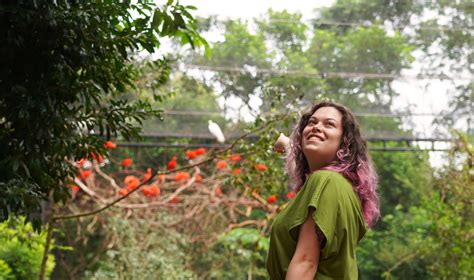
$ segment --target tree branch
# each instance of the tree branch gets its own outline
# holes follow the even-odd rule
[[[83,217],[94,215],[106,210],[111,207],[115,205],[126,198],[133,193],[137,191],[144,185],[148,184],[157,175],[165,175],[188,169],[195,167],[211,162],[215,159],[220,155],[225,153],[235,147],[235,145],[249,135],[265,128],[269,125],[278,120],[276,119],[267,122],[263,125],[242,135],[233,141],[233,143],[228,147],[215,153],[209,158],[200,162],[193,164],[188,165],[174,170],[164,171],[159,171],[154,173],[147,181],[143,182],[136,188],[131,191],[127,194],[98,209],[91,211],[78,214],[57,216],[54,216],[50,219],[55,220],[69,219]],[[167,201],[169,201],[175,197],[183,190],[187,187],[183,187],[178,189],[175,193],[170,196]]]

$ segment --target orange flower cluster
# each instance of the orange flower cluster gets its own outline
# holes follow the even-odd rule
[[[189,150],[185,152],[186,156],[189,160],[191,160],[195,158],[200,155],[204,154],[206,151],[206,149],[204,148],[199,148],[195,150]]]
[[[195,151],[197,155],[201,155],[206,153],[206,149],[201,147],[202,148],[197,148]]]
[[[224,194],[220,186],[217,186],[214,191],[214,194],[217,196],[222,196]]]
[[[278,201],[278,197],[275,195],[269,195],[267,199],[267,203],[272,204]],[[295,197],[296,195],[296,193],[292,191],[290,191],[286,194],[286,198],[289,200]]]
[[[118,193],[120,196],[124,196],[128,194],[129,192],[127,188],[123,188],[119,190]]]
[[[90,155],[91,158],[99,163],[102,163],[104,160],[103,156],[101,155],[103,154],[98,153],[96,156],[96,154],[91,152]]]
[[[257,171],[259,171],[263,172],[267,170],[269,168],[264,164],[255,164],[254,166]]]
[[[119,190],[118,194],[122,196],[126,195],[130,192],[135,189],[140,185],[140,180],[135,176],[131,175],[124,177],[124,183],[128,186],[125,188],[123,188]],[[145,196],[150,197],[154,197],[158,196],[162,193],[161,192],[158,186],[154,185],[144,185],[146,186],[142,186],[141,190]],[[151,170],[152,169],[148,168],[147,173],[148,175],[148,171],[149,169],[149,174],[151,174]]]
[[[233,162],[240,161],[241,160],[241,156],[238,154],[234,154],[230,156],[229,159],[232,163]]]
[[[111,141],[106,141],[103,146],[106,149],[115,149],[117,146],[117,144]]]
[[[136,188],[137,188],[140,183],[140,180],[135,176],[131,175],[124,177],[124,182],[127,186],[127,189],[130,191]]]
[[[167,166],[168,168],[168,170],[172,170],[176,167],[177,163],[177,157],[175,156],[173,156],[171,161],[169,161]]]
[[[147,168],[147,172],[145,174],[142,179],[142,182],[148,181],[152,176],[152,172],[151,168]]]
[[[181,197],[177,196],[173,198],[169,201],[169,203],[174,204],[178,203],[182,200]]]
[[[83,167],[86,161],[86,159],[82,158],[78,161],[76,161],[76,164],[80,166],[81,167]]]
[[[224,160],[219,160],[216,165],[216,168],[220,170],[222,170],[226,168],[227,166],[227,162]]]
[[[270,195],[267,199],[267,203],[272,204],[276,202],[277,200],[277,199],[276,195]]]
[[[82,170],[80,173],[81,177],[85,179],[89,177],[92,173],[92,171],[90,170]]]
[[[227,170],[228,167],[229,175],[236,176],[240,175],[242,172],[241,168],[248,168],[241,164],[242,156],[239,154],[231,154],[225,159],[217,160],[215,168],[219,170]],[[128,194],[137,188],[141,183],[146,182],[153,176],[153,172],[152,168],[147,168],[146,172],[140,180],[136,176],[130,175],[124,178],[125,187],[119,190],[118,194],[123,196]],[[156,197],[161,195],[161,191],[158,185],[144,185],[141,190],[144,196],[149,197]],[[173,179],[175,182],[188,181],[191,177],[189,172],[175,172],[174,175],[169,175],[168,180]],[[198,156],[206,153],[206,148],[196,148],[198,149],[185,151],[186,158],[190,160],[197,158]],[[263,172],[267,171],[268,167],[266,164],[253,162],[249,167],[254,169],[259,172]],[[177,156],[173,156],[167,165],[167,170],[175,170],[177,166]],[[272,194],[265,199],[268,204],[274,204],[278,202],[278,195]],[[124,158],[121,163],[122,167],[126,168],[131,166],[133,162],[132,158]],[[214,188],[213,193],[216,196],[221,196],[225,195],[220,185]],[[81,173],[81,178],[86,178],[90,176],[92,172],[86,168]],[[104,145],[108,150],[116,147],[116,144],[108,140]],[[165,182],[167,175],[161,174],[155,184],[161,184]],[[177,196],[170,200],[169,203],[177,203],[182,201],[182,197]],[[286,199],[291,199],[297,195],[291,191],[286,194]],[[201,174],[195,176],[195,182],[202,182],[203,178]],[[76,163],[81,166],[85,164],[86,160],[82,160]]]
[[[186,157],[190,160],[191,160],[197,157],[197,155],[196,151],[190,150],[185,152],[186,153]]]
[[[72,190],[72,191],[76,192],[80,189],[79,186],[78,186],[74,184],[68,184],[68,185]]]
[[[286,198],[288,199],[292,199],[295,195],[296,194],[292,191],[291,191],[287,193]]]
[[[202,177],[199,173],[197,176],[196,174],[195,182],[202,182]]]
[[[142,187],[141,190],[145,196],[150,197],[155,197],[160,196],[161,192],[159,187],[155,185],[151,185],[151,186],[146,185]]]
[[[126,168],[132,165],[133,164],[133,160],[130,158],[126,158],[121,161],[121,166],[125,168]]]
[[[238,176],[241,172],[242,171],[238,168],[235,168],[232,173],[234,177],[235,176]]]
[[[175,177],[175,181],[178,182],[182,180],[188,180],[190,178],[190,174],[187,172],[176,172]]]

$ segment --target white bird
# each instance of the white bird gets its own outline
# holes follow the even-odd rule
[[[225,138],[223,133],[218,124],[214,122],[211,120],[209,120],[208,123],[208,128],[211,134],[216,138],[219,143],[223,143],[225,142]]]

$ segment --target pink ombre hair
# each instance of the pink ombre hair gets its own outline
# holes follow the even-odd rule
[[[302,149],[302,134],[304,129],[308,123],[310,118],[319,108],[326,107],[332,107],[338,110],[342,115],[342,124],[343,132],[339,149],[336,154],[336,159],[329,165],[321,169],[337,171],[350,181],[361,202],[365,221],[370,228],[380,215],[378,195],[376,191],[378,179],[374,169],[372,161],[368,151],[367,143],[360,133],[360,127],[357,120],[349,109],[342,105],[333,102],[325,101],[315,105],[308,111],[303,114],[298,124],[295,128],[291,136],[291,147],[288,152],[286,159],[286,169],[289,176],[291,184],[290,188],[295,191],[299,191],[310,174],[309,166]]]

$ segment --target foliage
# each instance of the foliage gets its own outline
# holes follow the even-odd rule
[[[46,232],[40,233],[34,232],[31,223],[27,223],[24,217],[17,218],[11,217],[7,220],[0,224],[0,279],[33,279],[37,277],[39,273],[44,251],[44,246],[46,238]],[[55,261],[54,257],[51,253],[48,258],[46,269],[46,275],[50,275],[55,267]]]
[[[472,149],[466,140],[459,140],[457,148],[451,152],[447,159],[448,164],[431,185],[435,187],[434,191],[429,195],[422,196],[422,200],[418,206],[409,206],[408,211],[404,211],[401,205],[395,208],[394,212],[385,216],[383,220],[386,229],[382,231],[371,231],[363,241],[358,251],[358,255],[361,273],[366,279],[377,279],[382,276],[397,279],[413,279],[428,278],[451,279],[469,279],[474,273],[472,250],[474,246],[472,234],[474,212],[472,208],[474,191],[470,172],[472,161]],[[459,159],[463,161],[460,166]]]
[[[414,60],[411,53],[414,49],[405,36],[398,32],[390,33],[379,26],[360,27],[341,30],[317,26],[312,29],[302,21],[301,15],[287,12],[269,10],[263,19],[256,20],[257,29],[254,33],[248,23],[234,21],[224,22],[225,41],[212,44],[213,55],[209,61],[197,57],[196,62],[208,64],[217,68],[212,80],[221,86],[224,95],[237,97],[247,100],[254,94],[258,93],[263,102],[259,109],[261,114],[255,118],[255,126],[273,120],[280,120],[270,125],[269,129],[258,133],[258,140],[246,142],[238,146],[238,150],[248,154],[257,161],[264,161],[269,167],[269,175],[259,179],[259,188],[271,188],[276,192],[285,190],[286,182],[281,159],[276,156],[270,147],[280,132],[291,134],[291,124],[296,123],[296,111],[300,111],[306,106],[320,99],[329,98],[347,105],[355,112],[361,114],[359,118],[365,136],[413,136],[411,131],[402,128],[402,119],[374,116],[369,113],[385,113],[390,112],[393,99],[397,94],[392,87],[392,79],[357,77],[351,78],[325,77],[323,73],[358,72],[372,74],[397,74]],[[426,154],[394,153],[373,152],[373,157],[380,175],[383,213],[390,213],[397,204],[409,205],[418,203],[422,195],[426,194],[432,174]],[[218,67],[237,66],[243,69],[249,67],[264,68],[271,64],[274,69],[285,71],[297,71],[293,74],[261,73],[253,74],[251,69],[239,72],[225,69],[221,71]],[[243,48],[240,52],[248,49],[246,54],[239,55],[239,60],[231,50],[240,48],[241,42],[249,42],[262,48]],[[244,183],[253,181],[243,176]],[[227,87],[240,88],[242,93]],[[321,73],[321,75],[312,75],[304,73]]]
[[[429,164],[428,153],[418,153],[373,151],[371,154],[373,158],[379,178],[379,190],[381,210],[381,215],[387,215],[397,210],[396,206],[401,207],[406,210],[411,206],[420,204],[422,199],[431,193],[431,189],[433,184],[433,172],[432,168]],[[383,220],[378,226],[383,226],[386,224]]]
[[[473,58],[472,38],[473,12],[473,6],[471,1],[398,1],[394,0],[384,1],[361,0],[356,2],[347,0],[339,0],[330,7],[321,9],[319,21],[315,21],[315,27],[344,33],[354,28],[353,24],[359,25],[379,25],[390,26],[392,30],[401,34],[417,51],[422,73],[429,75],[451,76],[455,77],[451,82],[454,89],[450,94],[449,105],[436,121],[449,127],[461,120],[469,121],[473,105],[474,89],[470,80],[458,81],[456,77],[472,68]],[[329,22],[340,23],[337,25],[328,25],[323,22]]]
[[[215,70],[214,81],[223,89],[226,96],[236,96],[247,102],[253,94],[262,98],[261,115],[256,118],[256,123],[263,123],[287,112],[297,111],[316,100],[327,97],[347,105],[357,113],[390,113],[393,99],[397,94],[392,86],[393,78],[369,78],[370,74],[390,74],[395,76],[414,62],[413,51],[420,47],[414,40],[412,34],[401,28],[410,21],[412,15],[426,11],[423,7],[389,0],[394,9],[387,11],[385,3],[369,1],[348,4],[348,1],[339,1],[335,6],[323,11],[320,18],[316,18],[312,29],[304,26],[298,14],[269,11],[267,19],[257,21],[257,29],[254,33],[244,22],[224,22],[224,35],[227,40],[215,43],[212,47],[217,56],[209,60],[195,59],[194,63],[205,63]],[[428,205],[439,205],[434,188],[439,182],[429,164],[427,153],[371,152],[380,178],[380,189],[383,219],[368,235],[361,245],[360,253],[361,275],[369,279],[378,279],[383,275],[403,279],[437,277],[432,267],[437,260],[434,249],[423,253],[413,252],[412,248],[423,248],[431,246],[426,239],[437,235],[437,242],[445,244],[440,234],[442,226],[429,223],[430,219],[438,221],[440,212],[427,212]],[[274,158],[269,145],[278,134],[277,129],[288,134],[290,127],[278,124],[259,134],[258,140],[239,145],[238,150],[248,152],[252,158],[260,159],[277,171],[258,181],[260,191],[268,185],[273,191],[283,190],[285,185],[280,162]],[[402,119],[368,116],[359,117],[364,131],[368,136],[412,136],[412,131],[402,128]],[[249,46],[248,54],[241,54],[242,60],[237,59],[228,51],[238,47],[240,41],[262,46],[259,53]],[[358,15],[353,19],[361,24],[357,26],[347,25],[337,26],[317,22],[332,21],[345,23],[353,13]],[[369,77],[331,77],[324,73],[363,72]],[[445,277],[464,276],[449,269],[450,265],[447,258],[435,269],[445,269]],[[459,232],[452,235],[463,241],[457,234],[467,235],[466,228],[457,228]],[[253,72],[268,67],[281,71]],[[392,30],[381,27],[386,21],[394,26]],[[244,178],[244,182],[255,186],[255,179]],[[451,218],[459,217],[460,212],[452,212]],[[295,31],[295,37],[290,36],[288,30]],[[418,240],[420,244],[414,244],[412,240]],[[391,148],[395,143],[387,143]]]
[[[75,278],[87,269],[87,277],[97,278],[132,277],[131,271],[147,279],[149,271],[167,269],[180,270],[183,265],[198,276],[207,275],[214,266],[217,257],[222,259],[220,254],[214,253],[223,249],[210,249],[218,234],[225,231],[229,224],[242,222],[248,219],[256,219],[255,223],[259,228],[255,233],[263,232],[266,213],[277,209],[264,199],[277,188],[265,189],[255,185],[247,186],[242,184],[244,175],[251,181],[262,180],[270,171],[261,161],[258,170],[252,157],[242,154],[223,154],[216,158],[210,158],[217,152],[201,148],[177,154],[175,161],[180,161],[173,169],[211,159],[207,165],[194,167],[192,171],[180,171],[156,177],[140,189],[115,206],[119,210],[110,209],[102,214],[107,218],[99,216],[73,221],[63,221],[59,226],[63,232],[55,237],[61,245],[74,247],[74,251],[57,251],[58,260],[61,264],[55,272],[57,278]],[[135,178],[137,182],[144,182],[145,173],[136,167],[149,166],[155,170],[166,170],[170,164],[154,165],[133,161],[132,165],[117,167],[119,160],[108,156],[100,163],[97,159],[92,162],[83,160],[76,163],[77,171],[80,175],[75,181],[76,185],[71,187],[72,197],[65,208],[60,209],[62,214],[86,212],[120,197],[123,191],[129,192],[136,188],[127,178]],[[254,265],[252,274],[262,274],[263,249],[259,253],[260,257],[254,256]],[[143,191],[151,186],[160,190],[154,195],[148,195]],[[196,256],[208,253],[210,257],[193,257],[182,264],[183,256]],[[143,254],[149,254],[150,262],[144,265],[142,261]],[[248,246],[246,236],[242,236],[244,244]],[[164,247],[159,242],[163,242],[172,247]],[[285,201],[282,197],[275,205]],[[164,252],[154,247],[160,245]],[[163,255],[171,262],[164,262]],[[262,194],[253,194],[254,189]],[[170,256],[176,256],[177,261],[173,260]],[[192,240],[192,244],[188,244],[186,240]],[[169,240],[161,236],[170,236]],[[242,171],[238,175],[235,170]],[[267,177],[274,180],[273,175]],[[229,254],[235,253],[230,249]],[[237,180],[240,184],[234,184]]]
[[[12,270],[6,262],[2,259],[0,259],[0,279],[5,280],[14,280],[15,278],[16,277],[12,274]]]
[[[256,229],[248,228],[237,228],[225,233],[221,234],[214,246],[210,248],[209,253],[215,258],[211,265],[210,279],[228,279],[233,278],[246,279],[265,279],[267,274],[266,270],[265,259],[269,244],[269,239]]]
[[[215,73],[212,79],[219,84],[224,97],[237,97],[248,103],[252,96],[261,97],[263,103],[259,111],[267,112],[274,108],[281,110],[292,108],[296,110],[324,97],[329,97],[345,104],[352,104],[355,110],[366,109],[389,110],[392,98],[397,94],[392,87],[390,78],[343,77],[329,76],[334,72],[359,72],[373,74],[397,74],[413,60],[410,52],[414,49],[400,33],[390,34],[380,27],[364,27],[351,29],[343,34],[320,28],[311,29],[302,19],[301,14],[293,14],[286,11],[277,11],[269,10],[267,15],[261,20],[256,20],[257,30],[253,31],[247,22],[224,21],[224,41],[214,43],[212,47],[212,57],[208,60],[198,57],[193,59],[193,63],[209,65]]]
[[[207,44],[196,31],[196,24],[189,11],[196,8],[169,1],[165,6],[156,6],[145,1],[135,3],[125,2],[121,4],[104,1],[93,2],[73,1],[24,1],[16,3],[11,1],[1,4],[0,10],[1,26],[0,33],[4,41],[1,47],[1,64],[8,67],[1,67],[0,128],[0,205],[1,211],[0,220],[5,220],[10,212],[29,214],[40,209],[40,201],[46,199],[52,192],[54,201],[65,201],[69,194],[62,186],[74,177],[73,168],[65,159],[72,160],[103,152],[101,135],[107,137],[119,133],[126,138],[137,136],[140,129],[139,125],[147,116],[160,116],[160,111],[152,108],[148,102],[141,101],[127,102],[125,93],[132,88],[141,68],[133,62],[138,52],[143,51],[154,52],[159,46],[163,37],[180,37],[182,43],[198,47]],[[161,75],[152,86],[158,86],[168,79],[170,69],[167,60],[163,58],[149,63]],[[88,133],[94,129],[98,130],[100,136]]]
[[[188,241],[185,237],[172,230],[161,227],[157,227],[148,220],[136,218],[137,219],[123,219],[118,216],[108,220],[106,225],[106,231],[111,237],[112,241],[108,249],[99,261],[97,270],[91,271],[86,271],[84,277],[88,279],[196,279],[195,275],[185,266],[186,262],[189,258],[186,254],[186,248]]]
[[[434,73],[442,68],[435,56],[431,57],[427,51],[438,42],[442,45],[441,57],[460,61],[454,68],[466,69],[473,56],[465,31],[447,30],[438,41],[438,35],[418,28],[432,24],[430,20],[416,26],[415,36],[403,27],[430,9],[449,16],[449,26],[469,23],[469,6],[455,3],[428,1],[425,9],[416,1],[359,1],[355,3],[343,0],[323,11],[312,26],[306,25],[299,14],[269,10],[267,18],[256,21],[256,29],[252,30],[246,21],[227,21],[223,23],[225,41],[212,44],[213,57],[191,56],[184,59],[219,69],[205,83],[178,73],[166,86],[171,69],[168,60],[162,59],[144,66],[133,62],[134,55],[143,50],[153,51],[163,36],[174,36],[193,45],[205,44],[195,30],[195,22],[185,11],[194,9],[171,3],[163,8],[141,3],[116,5],[99,2],[95,4],[74,3],[69,5],[41,3],[36,10],[23,4],[21,12],[1,8],[2,21],[12,21],[33,33],[19,32],[6,36],[8,44],[0,47],[11,55],[0,58],[7,65],[20,61],[2,76],[8,83],[3,90],[8,98],[0,99],[0,121],[2,146],[16,153],[0,152],[0,196],[1,206],[9,204],[14,212],[28,207],[31,212],[52,188],[57,198],[67,198],[68,188],[58,188],[58,182],[83,171],[91,171],[87,178],[76,178],[94,195],[75,190],[62,213],[86,212],[104,201],[115,200],[126,176],[144,177],[146,167],[164,171],[172,155],[178,155],[178,168],[201,159],[183,159],[178,152],[158,148],[154,159],[146,162],[132,151],[114,151],[109,158],[110,166],[94,160],[90,168],[73,169],[64,159],[76,160],[89,157],[90,151],[103,153],[101,137],[76,131],[81,128],[96,129],[108,139],[117,131],[124,137],[135,135],[145,116],[141,110],[158,115],[160,109],[183,109],[218,110],[214,97],[220,90],[225,98],[241,98],[246,106],[253,97],[260,97],[263,103],[254,113],[261,112],[250,129],[268,125],[229,151],[186,175],[193,178],[200,171],[202,182],[179,181],[174,173],[152,182],[161,188],[161,197],[147,197],[139,190],[102,215],[63,224],[64,233],[55,235],[61,244],[75,247],[75,251],[58,251],[58,259],[74,269],[59,274],[64,278],[80,275],[84,270],[87,278],[155,278],[159,277],[202,278],[264,277],[264,259],[271,216],[285,203],[286,181],[281,157],[272,151],[271,145],[281,130],[287,134],[298,115],[292,113],[322,98],[331,98],[347,105],[357,112],[389,112],[395,95],[391,78],[347,77],[329,76],[339,72],[364,72],[397,75],[413,61],[412,53],[415,48],[425,51],[433,66],[427,73]],[[458,162],[467,159],[472,162],[472,151],[460,142],[448,161],[452,164],[438,174],[429,167],[427,154],[372,152],[380,178],[383,220],[362,240],[358,253],[361,277],[369,279],[391,278],[400,279],[467,279],[472,273],[472,176],[469,161],[460,170]],[[366,133],[379,136],[389,133],[411,136],[413,132],[401,128],[401,119],[362,116],[361,122]],[[454,110],[464,116],[470,105],[472,88],[460,84],[462,92]],[[349,20],[369,24],[362,26],[323,24],[324,20],[344,23]],[[124,154],[134,159],[132,167],[117,167]],[[0,274],[11,275],[12,265],[0,263]],[[210,19],[200,27],[208,30],[222,23]],[[45,67],[27,68],[27,82],[22,71],[26,62]],[[60,165],[62,171],[54,176],[43,173]],[[38,33],[48,39],[44,45],[34,41]],[[232,163],[229,157],[237,152],[243,159]],[[255,223],[257,229],[239,228],[247,222]],[[25,46],[32,46],[41,55],[32,55]],[[265,200],[270,194],[278,196],[277,202]],[[393,26],[391,33],[384,30],[380,24]],[[30,131],[35,131],[26,142],[20,142]],[[169,122],[170,127],[182,128],[179,122]],[[167,201],[179,191],[180,200]],[[227,162],[223,168],[214,167],[216,162]],[[101,174],[104,170],[118,186]],[[204,120],[196,118],[191,125],[201,124]],[[131,11],[138,11],[138,17],[131,17]],[[204,158],[212,157],[215,151],[211,150]],[[0,31],[6,34],[7,22]],[[257,164],[263,164],[266,168],[256,169]],[[272,69],[258,73],[255,69]],[[34,114],[22,107],[35,109]],[[16,122],[9,118],[20,115]]]
[[[164,97],[156,102],[151,102],[155,108],[159,108],[169,113],[164,114],[162,123],[154,120],[148,121],[144,123],[143,130],[149,133],[155,133],[162,134],[179,132],[181,134],[187,134],[192,135],[201,134],[208,131],[208,120],[211,119],[218,124],[225,131],[228,125],[221,113],[221,109],[216,100],[217,96],[213,90],[203,82],[199,80],[179,72],[175,72],[169,82],[157,90],[154,94]],[[141,93],[140,98],[144,98],[151,99],[151,91],[145,91]],[[177,114],[172,112],[177,110]]]

